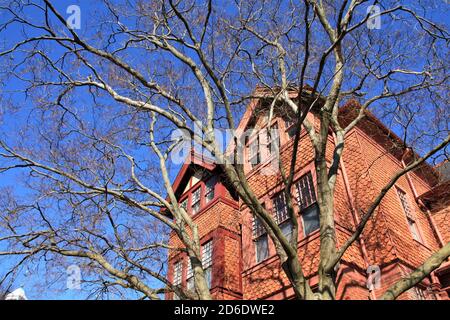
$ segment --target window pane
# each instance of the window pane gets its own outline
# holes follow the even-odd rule
[[[259,134],[257,134],[257,135],[253,141],[249,144],[249,161],[252,167],[253,167],[259,164],[261,160],[260,157],[260,147]]]
[[[287,209],[285,196],[284,192],[280,192],[273,200],[273,207],[276,222],[279,224],[288,219],[288,214]]]
[[[206,279],[209,288],[211,287],[212,269],[212,255],[213,251],[212,240],[210,240],[202,246],[202,265],[204,269]]]
[[[186,212],[187,210],[187,206],[188,200],[187,198],[181,202],[180,205]]]
[[[256,216],[254,216],[253,219],[253,235],[255,238],[258,237],[266,232],[266,231],[260,219]]]
[[[415,239],[417,241],[421,242],[422,240],[416,224],[415,221],[412,220],[408,218],[407,221],[408,219],[409,228],[410,228],[413,239]]]
[[[270,129],[270,137],[269,139],[269,134],[267,135],[268,143],[267,148],[268,146],[268,153],[272,155],[273,154],[277,154],[279,150],[280,146],[280,140],[278,128],[278,125],[275,123]]]
[[[212,252],[213,248],[212,245],[212,241],[209,241],[202,246],[202,265],[205,269],[211,266],[212,264]]]
[[[418,300],[427,300],[425,292],[423,289],[416,287],[413,288],[417,301]]]
[[[313,232],[314,231],[320,228],[319,211],[318,205],[314,204],[301,212],[302,217],[303,219],[303,223],[305,235],[306,236]]]
[[[189,278],[191,278],[193,275],[193,271],[192,266],[190,261],[188,261],[187,268],[187,273],[186,277]]]
[[[210,287],[211,289],[212,277],[212,267],[210,267],[204,270],[206,281],[209,289]]]
[[[261,236],[255,240],[256,254],[256,261],[257,263],[262,261],[267,258],[269,253],[268,250],[268,238],[266,234]]]
[[[214,197],[214,191],[217,179],[215,178],[217,177],[211,177],[205,184],[205,203],[207,203],[211,201]]]
[[[197,190],[192,193],[192,214],[196,214],[200,209],[200,196],[201,190],[199,187]]]
[[[308,173],[301,177],[297,183],[296,182],[297,196],[297,201],[299,206],[301,210],[306,208],[316,202],[316,198],[314,186],[311,172],[308,172]]]
[[[194,281],[194,277],[192,276],[191,278],[187,279],[187,289],[190,290],[194,290],[195,288]]]
[[[192,214],[195,214],[199,212],[200,210],[200,203],[198,202],[192,205]]]
[[[293,138],[295,136],[296,124],[295,126],[296,120],[293,115],[290,118],[285,120],[285,127],[286,127],[289,138]]]
[[[181,284],[182,274],[182,261],[180,261],[174,264],[173,283],[175,285],[179,285]]]
[[[422,239],[419,232],[415,219],[415,215],[412,207],[411,207],[409,199],[406,193],[402,190],[397,188],[397,193],[399,197],[402,207],[407,218],[407,221],[413,238],[417,241],[422,242]]]
[[[291,126],[288,130],[287,132],[289,137],[289,138],[293,138],[295,135],[296,128],[295,126]]]
[[[287,221],[286,221],[280,225],[281,230],[284,236],[290,241],[292,237],[293,226],[291,221],[289,220]]]
[[[410,203],[408,197],[405,192],[399,189],[397,189],[397,192],[399,197],[404,211],[407,217],[412,220],[415,220],[414,213],[413,215],[413,210],[410,205]]]

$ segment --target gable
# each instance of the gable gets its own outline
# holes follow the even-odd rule
[[[214,171],[216,167],[211,159],[206,158],[192,150],[191,155],[186,158],[185,162],[181,168],[172,186],[175,194],[177,198],[178,198],[195,184],[199,182],[205,174],[209,173]]]

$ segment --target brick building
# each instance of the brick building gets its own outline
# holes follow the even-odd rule
[[[450,192],[449,167],[447,162],[438,170],[426,164],[402,177],[388,193],[367,225],[361,239],[348,249],[339,265],[337,273],[337,299],[376,299],[391,285],[424,262],[430,255],[450,240]],[[174,183],[174,188],[179,201],[194,218],[199,227],[202,249],[202,258],[207,274],[212,294],[215,299],[288,299],[293,297],[293,291],[281,267],[272,242],[248,209],[228,187],[220,172],[220,167],[194,153],[182,167]],[[338,247],[350,236],[360,218],[360,211],[366,209],[388,180],[410,160],[411,152],[406,153],[399,138],[391,132],[375,117],[369,114],[348,133],[335,192],[335,222]],[[261,173],[270,164],[271,156],[266,129],[277,127],[279,132],[280,152],[283,163],[288,163],[292,153],[291,122],[287,114],[276,113],[269,127],[266,106],[263,100],[254,100],[249,105],[239,125],[239,130],[253,129],[253,134],[247,139],[244,166],[249,183],[265,207],[273,213],[283,231],[289,232],[289,222],[284,210],[284,199],[279,193],[281,186],[280,176]],[[318,283],[317,270],[319,253],[318,208],[315,199],[315,172],[312,146],[306,132],[302,130],[299,146],[293,195],[299,223],[299,257],[305,274],[314,290]],[[446,262],[416,287],[401,295],[401,299],[450,299],[450,264]],[[189,287],[193,286],[188,257],[177,252],[169,252],[168,278],[173,284]],[[367,289],[367,268],[375,265],[381,269],[381,287],[371,292]],[[358,107],[357,102],[350,102],[341,109],[340,121],[344,124],[353,118]],[[170,246],[181,246],[180,240],[171,233]],[[317,124],[314,110],[307,116],[311,122]],[[329,143],[333,145],[333,136],[329,135]],[[333,157],[329,149],[328,158]],[[169,293],[167,299],[174,298]]]

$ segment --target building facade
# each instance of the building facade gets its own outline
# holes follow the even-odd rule
[[[294,293],[281,267],[272,242],[258,221],[227,185],[218,165],[193,153],[180,170],[173,186],[180,203],[198,224],[202,247],[202,258],[213,298],[218,299],[291,299]],[[360,239],[349,248],[337,267],[337,299],[377,299],[387,288],[420,265],[433,253],[450,240],[450,184],[446,170],[437,170],[426,164],[400,178],[387,194],[366,227]],[[335,190],[335,225],[338,246],[342,245],[360,221],[361,215],[392,176],[411,160],[412,152],[404,149],[399,138],[392,133],[374,115],[368,115],[345,136],[345,146]],[[286,211],[280,174],[268,174],[273,158],[270,146],[274,139],[278,139],[282,164],[287,166],[292,156],[292,121],[287,113],[277,112],[268,124],[267,106],[263,100],[254,100],[250,104],[239,125],[240,132],[250,129],[252,133],[246,139],[244,169],[250,185],[263,205],[271,212],[285,234],[289,237],[290,223]],[[299,225],[298,246],[299,258],[313,291],[318,285],[319,228],[313,148],[305,130],[301,130],[292,194]],[[400,299],[450,299],[450,265],[448,261],[414,288],[401,295]],[[168,278],[173,284],[192,288],[193,282],[188,256],[178,251],[170,251],[169,256]],[[346,104],[341,110],[340,120],[344,125],[353,119],[359,104],[353,101]],[[175,234],[170,235],[170,246],[177,247],[183,246]],[[317,125],[318,121],[313,110],[308,116],[310,122]],[[276,128],[280,134],[268,137],[267,128]],[[367,283],[379,280],[369,291]],[[327,158],[332,159],[332,148],[328,148]],[[334,145],[333,135],[329,134],[329,144]],[[375,280],[372,271],[381,276]],[[166,298],[173,299],[173,294],[167,294]]]

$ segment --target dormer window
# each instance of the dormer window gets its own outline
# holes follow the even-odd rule
[[[398,188],[397,189],[397,193],[401,203],[404,212],[406,216],[407,222],[412,235],[413,239],[419,242],[423,243],[423,240],[417,224],[416,221],[416,217],[414,213],[414,211],[410,203],[409,198],[406,193],[402,190]]]
[[[295,135],[296,126],[295,125],[296,122],[292,119],[288,119],[286,120],[285,121],[285,125],[287,134],[290,139],[294,137]]]
[[[256,167],[257,165],[261,163],[261,156],[260,139],[259,134],[255,134],[257,135],[250,142],[248,146],[249,155],[248,159],[250,163],[252,168]]]
[[[183,208],[187,213],[188,209],[188,198],[187,198],[180,203],[180,207]]]
[[[216,182],[217,180],[215,176],[212,176],[205,184],[205,197],[204,195],[205,200],[205,204],[209,203],[210,201],[214,199],[215,188]]]
[[[192,194],[192,203],[191,201],[192,213],[193,215],[199,212],[201,203],[201,188],[197,188]]]
[[[217,176],[209,176],[205,175],[203,179],[205,180],[196,181],[195,185],[185,191],[181,198],[179,205],[186,210],[189,214],[194,215],[201,211],[201,210],[215,198],[215,189],[217,182]]]
[[[279,152],[280,145],[280,137],[278,129],[278,125],[279,124],[275,123],[271,126],[270,131],[270,138],[268,132],[267,137],[268,145],[267,143],[268,153],[270,155],[275,154]]]
[[[286,200],[284,192],[279,192],[273,199],[273,210],[275,220],[280,227],[283,234],[286,238],[290,241],[292,237],[293,226],[290,218],[288,214]]]
[[[309,172],[303,176],[299,179],[295,185],[297,193],[297,201],[303,221],[304,233],[306,237],[308,235],[320,228],[319,207],[317,203],[314,185],[311,172]]]

